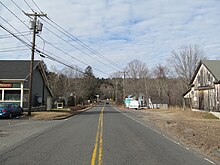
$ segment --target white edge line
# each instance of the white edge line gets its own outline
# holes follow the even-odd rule
[[[154,129],[150,128],[149,126],[145,124],[130,116],[119,110],[115,108],[114,109],[122,114],[127,117],[140,124],[148,128],[157,133],[161,135],[163,135],[163,137],[164,137],[176,144],[188,150],[190,150],[190,149],[182,145],[174,140],[170,138],[165,135],[162,134]],[[214,165],[216,165],[214,162],[206,158],[203,159]]]
[[[216,164],[212,161],[206,158],[203,159],[205,160],[214,165]]]

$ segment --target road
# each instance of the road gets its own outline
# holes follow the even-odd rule
[[[129,113],[115,109],[108,105],[99,105],[85,112],[72,117],[53,126],[25,140],[10,148],[0,155],[0,165],[9,165],[13,164],[20,165],[88,165],[102,164],[109,165],[191,165],[211,165],[212,163],[205,159],[200,155],[178,144],[174,141],[158,132],[150,126],[139,121]]]

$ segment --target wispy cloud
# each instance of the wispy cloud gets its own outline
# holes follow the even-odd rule
[[[153,0],[95,0],[69,0],[57,1],[59,0],[47,1],[35,0],[39,7],[55,21],[71,33],[106,57],[123,67],[129,62],[134,59],[138,59],[146,63],[150,68],[160,63],[165,63],[172,50],[181,47],[182,45],[197,44],[204,49],[209,59],[219,59],[219,55],[220,7],[220,1],[216,0],[201,0],[197,1],[187,0],[183,1],[169,0],[164,1],[162,0],[157,1]],[[93,66],[107,73],[113,72],[111,69],[75,49],[44,29],[41,35],[42,37],[55,44],[73,56],[82,60],[88,64]],[[0,6],[0,15],[9,21],[15,27],[21,31],[28,30],[2,6]],[[29,19],[17,9],[15,5],[8,0],[2,0],[2,2],[28,24]],[[85,69],[86,66],[75,60],[70,58],[46,44],[45,49],[57,54]],[[4,56],[0,51],[0,58],[19,58],[28,59],[30,53],[26,52],[21,52],[18,56],[8,53]],[[0,38],[0,49],[12,45],[21,45],[13,39],[4,40]],[[16,3],[25,11],[32,12],[29,8],[22,0]],[[52,30],[65,39],[67,38],[44,22],[44,26]],[[37,43],[40,47],[44,47],[43,41],[38,38]],[[80,48],[81,49],[95,58],[99,57],[84,49]],[[35,10],[37,10],[31,0],[26,0]],[[46,61],[49,66],[57,64]],[[96,75],[101,76],[106,76],[96,71]],[[1,28],[0,34],[6,34]],[[71,43],[77,46],[73,41]]]

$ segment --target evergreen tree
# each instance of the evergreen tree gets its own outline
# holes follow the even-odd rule
[[[96,96],[98,93],[100,85],[99,80],[95,77],[91,66],[89,66],[85,69],[84,74],[84,87],[85,99],[92,101],[96,99]]]

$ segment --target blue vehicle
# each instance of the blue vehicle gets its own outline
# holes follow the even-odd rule
[[[20,115],[24,112],[23,111],[22,107],[21,107],[14,103],[0,103],[0,117],[12,118],[14,116]]]

